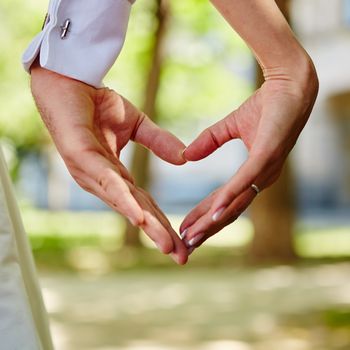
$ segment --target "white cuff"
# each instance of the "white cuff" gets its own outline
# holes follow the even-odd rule
[[[43,29],[33,40],[23,55],[22,60],[24,68],[28,73],[36,57],[40,54],[40,65],[47,69],[81,81],[98,88],[103,86],[102,80],[114,63],[122,48],[125,38],[131,6],[135,0],[50,0],[47,19]]]

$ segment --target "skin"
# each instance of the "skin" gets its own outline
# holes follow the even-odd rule
[[[254,94],[237,109],[220,121],[203,131],[187,148],[184,153],[186,160],[195,161],[203,159],[225,143],[234,139],[241,139],[248,150],[248,158],[233,177],[224,185],[216,190],[196,206],[185,218],[180,228],[181,235],[190,253],[207,239],[238,218],[257,195],[250,185],[255,184],[262,190],[270,186],[278,179],[288,155],[294,146],[310,115],[318,93],[318,80],[312,61],[296,39],[274,1],[260,0],[253,1],[241,0],[212,0],[213,3],[230,24],[242,37],[252,49],[264,72],[265,82]]]
[[[185,163],[182,153],[185,148],[184,144],[172,134],[160,128],[122,96],[107,88],[96,89],[85,84],[44,69],[35,64],[31,70],[31,86],[33,95],[42,118],[50,134],[70,173],[77,183],[85,190],[97,196],[113,209],[128,218],[132,224],[140,227],[155,243],[162,253],[171,255],[175,262],[179,264],[185,264],[188,257],[188,252],[184,244],[173,229],[166,217],[149,194],[135,184],[132,177],[119,159],[120,152],[129,141],[134,141],[146,147],[163,160],[176,165],[180,165]]]

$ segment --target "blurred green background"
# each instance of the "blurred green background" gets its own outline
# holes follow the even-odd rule
[[[32,37],[40,30],[47,6],[47,0],[34,1],[0,0],[0,139],[16,189],[25,226],[32,244],[50,317],[55,346],[58,350],[93,349],[171,350],[176,349],[231,350],[344,350],[350,348],[350,196],[350,71],[347,67],[350,59],[350,0],[294,0],[277,2],[298,36],[315,61],[321,85],[319,98],[310,121],[303,133],[279,182],[259,197],[249,211],[191,255],[189,263],[183,267],[175,266],[169,258],[158,253],[150,241],[97,199],[81,190],[70,177],[55,150],[35,108],[29,89],[29,78],[20,66],[20,56]],[[259,85],[261,75],[248,48],[206,0],[138,0],[133,7],[125,48],[104,82],[142,108],[159,124],[175,133],[187,144],[203,129],[238,107]],[[123,161],[133,171],[138,183],[149,189],[177,229],[187,212],[209,193],[229,179],[245,158],[247,153],[241,143],[234,141],[200,163],[174,168],[131,145],[122,153]]]

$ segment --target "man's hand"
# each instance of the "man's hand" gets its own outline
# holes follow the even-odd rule
[[[178,165],[185,163],[182,153],[185,147],[181,141],[168,132],[161,129],[156,125],[144,114],[136,109],[130,102],[110,89],[95,89],[85,84],[57,74],[34,65],[31,71],[32,79],[31,83],[33,95],[43,120],[49,131],[58,150],[66,164],[69,171],[78,184],[84,189],[100,198],[112,208],[128,218],[132,224],[141,227],[163,253],[170,254],[177,263],[184,264],[187,260],[188,254],[185,246],[173,229],[165,216],[148,193],[135,185],[131,176],[119,159],[120,152],[130,139],[148,148],[159,157],[168,162]]]
[[[187,215],[180,228],[181,235],[190,252],[201,244],[207,239],[238,218],[256,196],[256,192],[250,187],[253,183],[261,190],[273,184],[280,175],[285,160],[295,144],[299,135],[308,119],[316,98],[318,87],[317,76],[310,61],[310,70],[305,74],[301,75],[302,80],[294,79],[283,70],[274,69],[265,71],[266,80],[260,89],[235,111],[222,120],[207,129],[185,150],[184,155],[188,161],[196,161],[202,159],[210,154],[225,143],[233,139],[242,139],[249,152],[248,158],[229,182],[217,190],[199,204]]]

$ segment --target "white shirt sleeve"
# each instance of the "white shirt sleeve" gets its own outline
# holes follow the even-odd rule
[[[105,76],[114,63],[120,52],[124,43],[131,6],[135,0],[51,0],[46,20],[42,31],[32,41],[23,55],[22,62],[27,73],[38,55],[40,64],[44,68],[81,81],[98,88],[103,86],[102,81]]]

